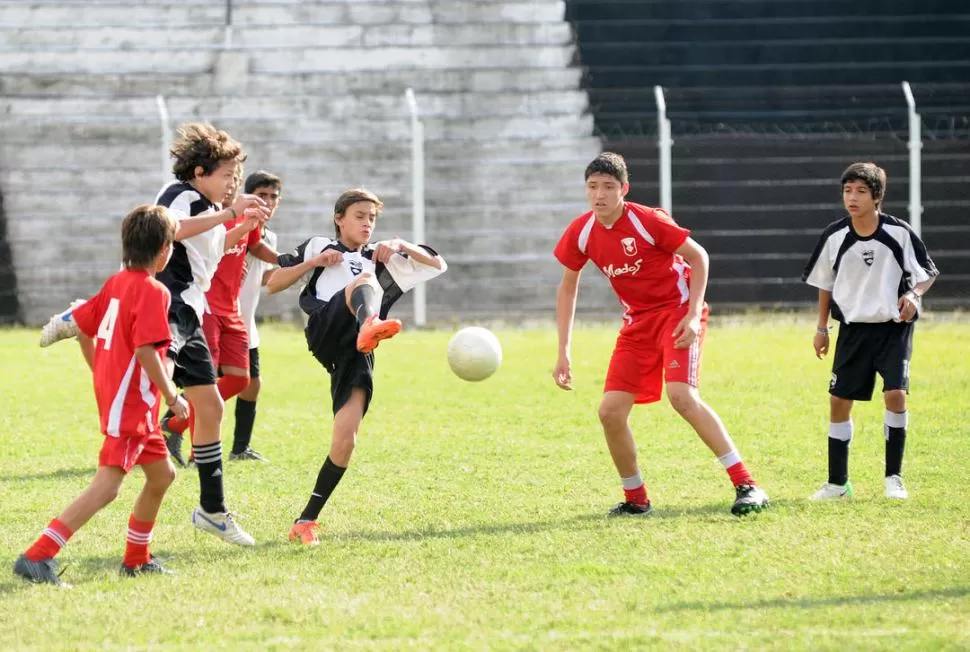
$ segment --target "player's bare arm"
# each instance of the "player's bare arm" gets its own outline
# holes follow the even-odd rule
[[[86,362],[91,370],[94,371],[95,341],[82,332],[79,332],[77,337],[81,350]]]
[[[288,288],[298,281],[303,275],[317,267],[324,267],[338,264],[343,258],[343,253],[333,249],[329,249],[297,265],[273,270],[271,275],[266,284],[270,294],[275,294]]]
[[[258,259],[264,262],[275,265],[278,264],[279,253],[265,242],[265,240],[261,240],[259,243],[249,248],[248,252]]]
[[[260,228],[265,222],[268,219],[265,214],[257,209],[248,209],[245,213],[245,220],[231,229],[227,231],[224,244],[224,252],[229,250],[250,233],[253,229]]]
[[[435,269],[441,270],[444,262],[440,256],[435,256],[431,255],[424,249],[402,239],[395,238],[391,240],[379,242],[375,246],[374,259],[378,262],[386,264],[394,253],[404,253],[417,262]]]
[[[170,379],[165,367],[154,345],[145,345],[135,349],[135,355],[139,363],[153,384],[160,390],[167,405],[175,415],[182,419],[188,418],[189,412],[188,404],[184,398],[179,395],[177,389]]]
[[[820,289],[818,300],[818,314],[817,329],[813,341],[813,345],[817,359],[821,359],[829,352],[829,333],[828,322],[829,318],[832,292]]]
[[[235,219],[249,209],[258,209],[268,216],[268,211],[264,202],[254,195],[241,194],[231,206],[215,213],[192,217],[178,214],[179,228],[176,234],[176,241],[181,241],[203,233],[227,221]]]
[[[898,306],[901,321],[910,321],[921,311],[921,301],[922,297],[929,289],[938,277],[937,275],[914,285],[912,289],[903,294],[899,299]]]
[[[553,377],[556,383],[561,389],[572,390],[571,363],[570,353],[571,349],[571,338],[578,292],[578,287],[581,271],[575,271],[564,267],[563,275],[557,291],[556,310],[556,318],[558,337],[558,354],[556,366],[553,372]]]
[[[672,335],[675,340],[675,348],[687,348],[692,345],[700,331],[701,325],[701,316],[703,309],[709,272],[709,257],[705,249],[691,238],[687,238],[681,247],[676,251],[691,267],[691,275],[689,287],[688,311],[674,329]]]

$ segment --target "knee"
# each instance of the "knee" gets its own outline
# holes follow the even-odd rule
[[[672,387],[668,384],[667,389],[667,395],[668,401],[674,410],[682,416],[686,416],[698,406],[699,400],[695,392],[689,387]]]
[[[249,384],[247,388],[247,393],[251,396],[253,401],[257,397],[261,388],[261,382],[260,377],[250,377]]]
[[[619,406],[605,402],[599,405],[598,415],[600,422],[608,434],[614,427],[624,425],[627,419],[628,413]]]
[[[891,390],[885,392],[884,395],[885,406],[888,411],[898,413],[903,413],[906,409],[906,394],[904,390]]]
[[[332,441],[330,455],[332,461],[339,466],[347,466],[356,446],[356,431],[339,433],[335,432]]]
[[[102,507],[106,506],[116,500],[120,494],[121,486],[120,484],[114,484],[112,485],[106,485],[101,487],[98,493],[99,502]]]
[[[834,396],[830,396],[830,420],[833,422],[838,423],[846,421],[850,418],[853,401]]]
[[[224,401],[218,393],[214,392],[210,397],[196,405],[193,405],[196,421],[201,420],[208,423],[220,423],[223,417],[224,409]]]

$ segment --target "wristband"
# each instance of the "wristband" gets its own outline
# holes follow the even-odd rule
[[[817,330],[817,334],[828,335],[829,335],[829,327],[818,327]]]

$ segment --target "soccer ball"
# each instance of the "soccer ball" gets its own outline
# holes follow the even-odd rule
[[[502,359],[501,344],[494,334],[486,328],[478,327],[467,327],[458,331],[449,342],[447,352],[448,362],[453,372],[460,378],[467,381],[481,381],[492,375],[500,366]]]

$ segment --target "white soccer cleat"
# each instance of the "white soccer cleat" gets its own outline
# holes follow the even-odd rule
[[[885,478],[885,494],[887,498],[906,500],[909,495],[904,485],[901,476],[897,475],[892,475]]]
[[[242,546],[255,546],[255,540],[237,524],[230,513],[226,512],[218,513],[209,513],[197,506],[192,513],[192,522],[195,527],[202,531],[213,535],[227,542]]]
[[[830,500],[850,498],[853,494],[852,486],[849,481],[844,485],[831,484],[827,482],[809,498],[818,502],[820,500]]]
[[[72,315],[73,310],[84,303],[86,301],[81,299],[73,301],[68,309],[51,317],[47,324],[46,323],[42,329],[40,340],[40,346],[45,347],[62,340],[76,337],[79,333],[79,329]]]

